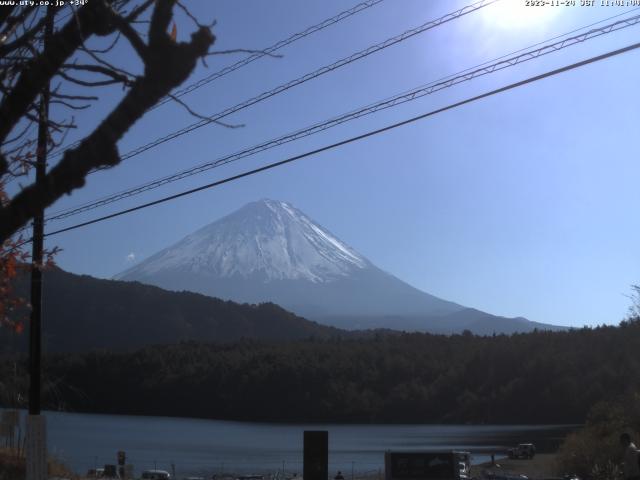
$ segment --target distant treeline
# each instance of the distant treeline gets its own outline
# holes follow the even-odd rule
[[[376,335],[368,339],[309,340],[272,344],[244,341],[230,345],[188,343],[149,347],[130,353],[99,351],[87,354],[59,354],[44,359],[46,402],[49,408],[84,412],[182,416],[259,421],[347,422],[504,423],[582,423],[593,404],[640,390],[640,319],[614,326],[559,332],[537,332],[507,336],[479,337],[468,334],[445,336],[425,334]],[[5,405],[26,396],[26,362],[24,357],[4,357],[0,360],[1,403]]]

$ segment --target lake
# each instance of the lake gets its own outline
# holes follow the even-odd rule
[[[46,412],[49,451],[80,473],[84,473],[90,468],[116,463],[116,451],[126,450],[127,462],[133,464],[137,476],[145,469],[156,468],[172,471],[172,463],[178,477],[197,474],[269,472],[284,471],[287,475],[302,474],[302,439],[304,430],[329,430],[329,459],[331,477],[340,469],[349,480],[351,473],[375,473],[384,465],[384,451],[389,450],[458,449],[472,451],[475,464],[487,460],[492,451],[498,452],[519,442],[534,442],[540,452],[555,450],[565,435],[576,427],[562,426],[375,425],[317,425],[256,423],[161,417],[150,417]]]

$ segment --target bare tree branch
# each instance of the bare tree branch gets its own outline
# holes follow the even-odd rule
[[[140,36],[131,25],[131,24],[118,15],[114,13],[112,17],[116,26],[123,36],[125,36],[135,50],[138,55],[143,59],[145,59],[147,54],[147,47],[146,45]]]
[[[110,52],[117,44],[119,40],[120,40],[122,36],[120,32],[118,32],[114,38],[114,40],[106,47],[102,49],[90,48],[92,49],[86,49],[88,50],[95,54],[102,54]]]
[[[188,113],[197,118],[204,120],[211,121],[211,117],[200,114],[196,112],[187,104],[179,98],[172,94],[168,94],[167,96],[184,108]],[[244,124],[230,124],[216,120],[212,123],[214,123],[218,125],[233,129],[246,127]]]
[[[88,101],[93,100],[97,100],[100,98],[96,96],[69,95],[63,94],[56,92],[58,91],[54,91],[52,92],[51,93],[51,97],[54,98],[64,99],[75,100],[86,100]]]
[[[198,19],[178,0],[176,3],[181,10],[189,17],[198,28],[205,28],[209,29],[213,28],[216,24],[217,23],[215,19],[211,22],[208,24],[204,24],[200,23]]]
[[[57,104],[62,105],[73,110],[83,110],[88,108],[92,105],[90,104],[75,105],[68,102],[66,102],[62,100],[52,100],[51,99],[50,104]]]
[[[122,80],[110,79],[112,80],[94,81],[87,81],[76,78],[64,72],[61,71],[56,74],[68,81],[77,85],[87,87],[98,87],[116,84],[123,83]]]
[[[130,22],[133,22],[152,5],[155,1],[156,0],[146,0],[142,4],[135,8],[130,14],[126,15],[125,19]]]
[[[0,44],[0,56],[4,57],[7,54],[18,49],[32,41],[32,40],[36,33],[40,31],[43,27],[47,20],[47,16],[43,16],[37,24],[33,26],[27,31],[22,34],[13,42],[4,44],[5,45]]]
[[[78,22],[70,22],[61,30],[53,35],[46,50],[41,55],[34,58],[22,72],[10,95],[5,96],[0,104],[0,142],[4,141],[14,126],[26,112],[28,107],[35,99],[44,86],[59,70],[64,61],[82,44],[83,38],[92,34],[105,35],[112,31],[112,28],[107,20],[108,10],[102,0],[96,0],[88,3],[78,11]],[[2,171],[0,166],[0,176]]]
[[[64,64],[63,67],[65,69],[82,71],[89,72],[99,73],[106,76],[111,77],[115,83],[122,83],[128,86],[132,85],[132,79],[133,75],[129,74],[122,74],[115,70],[98,65],[70,64]]]
[[[97,62],[106,67],[125,76],[133,77],[136,76],[114,65],[100,57],[94,52],[90,49],[86,48],[84,45],[78,50],[85,53]]]
[[[32,184],[14,196],[8,204],[0,210],[0,242],[8,238],[30,219],[39,209],[50,205],[62,196],[84,185],[86,175],[92,170],[105,166],[112,166],[121,162],[116,144],[128,130],[143,116],[145,112],[187,79],[195,67],[198,60],[206,55],[215,38],[208,28],[200,28],[191,35],[191,42],[175,43],[167,33],[175,0],[156,0],[149,28],[149,42],[145,47],[144,74],[136,79],[122,100],[94,131],[75,148],[67,150],[59,163],[50,170],[41,184]],[[102,14],[100,23],[96,24],[95,12],[84,7],[79,11],[77,25],[69,24],[60,32],[77,50],[88,31],[99,35],[108,32],[121,17],[109,8],[93,7]],[[38,65],[40,75],[57,74],[71,52],[68,45],[62,46],[58,44],[60,50],[48,49],[54,58],[50,66]],[[18,108],[24,114],[26,106],[14,99],[8,104],[5,98],[0,107],[0,114],[6,112],[16,119],[22,118],[6,105]],[[8,131],[15,125],[15,121],[8,126],[2,122],[0,130],[0,139],[5,138]],[[20,86],[29,97],[31,92],[25,84]],[[87,5],[100,5],[99,0]],[[33,70],[36,65],[30,65],[29,69]],[[85,21],[92,26],[85,26]],[[11,96],[15,94],[15,87]]]
[[[15,142],[19,140],[25,135],[27,134],[34,124],[32,123],[34,122],[28,122],[22,131],[15,135],[14,137],[7,140],[1,145],[3,146],[8,145]]]
[[[0,9],[0,25],[2,25],[6,22],[7,22],[14,10],[15,6],[11,5],[7,5],[3,7],[5,8]],[[0,43],[4,43],[4,39],[6,35],[7,34],[3,34],[0,38]]]

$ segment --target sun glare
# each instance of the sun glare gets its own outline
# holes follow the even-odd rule
[[[485,18],[494,26],[507,29],[515,29],[534,28],[546,25],[561,9],[547,4],[539,4],[536,2],[527,2],[524,0],[501,0],[485,9]]]

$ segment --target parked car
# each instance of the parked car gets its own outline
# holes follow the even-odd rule
[[[536,451],[535,446],[531,443],[522,443],[513,448],[508,450],[508,454],[509,458],[514,459],[522,458],[529,459],[534,458]]]
[[[142,473],[141,479],[146,480],[167,480],[171,479],[171,475],[167,471],[161,470],[147,470]]]

